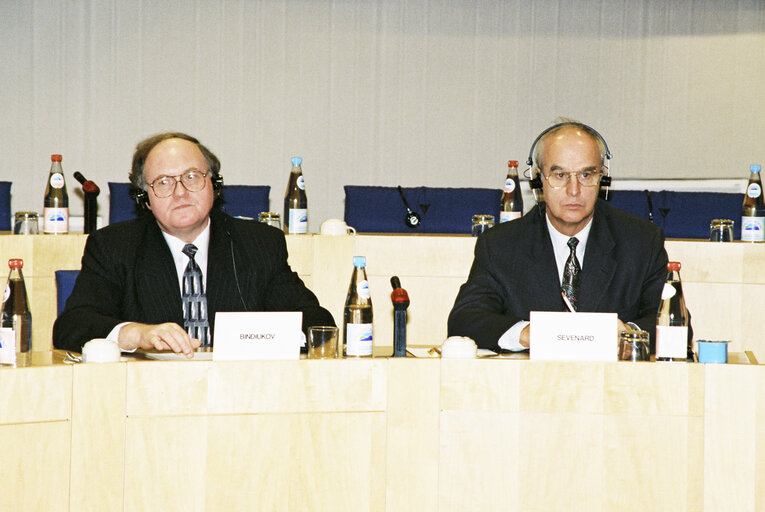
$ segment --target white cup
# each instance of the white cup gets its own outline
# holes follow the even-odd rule
[[[120,361],[121,351],[117,343],[106,339],[93,339],[84,344],[82,351],[83,362],[100,363]]]
[[[355,228],[348,226],[342,219],[327,219],[321,224],[320,231],[321,235],[329,235],[333,236],[342,235],[355,235],[356,231]]]

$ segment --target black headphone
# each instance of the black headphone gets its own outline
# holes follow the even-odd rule
[[[540,198],[542,187],[543,189],[541,174],[533,172],[534,164],[533,158],[535,148],[541,138],[542,138],[548,133],[562,126],[571,126],[581,128],[596,136],[603,145],[605,152],[605,160],[604,164],[607,174],[601,177],[600,186],[603,187],[603,196],[606,200],[608,196],[608,190],[611,184],[610,170],[607,161],[611,159],[612,155],[605,140],[598,131],[586,124],[577,122],[563,122],[551,126],[544,130],[535,138],[530,149],[528,158],[526,162],[528,167],[524,173],[529,180],[530,186],[537,204],[540,204]]]
[[[134,200],[136,204],[141,211],[149,211],[149,200],[147,191],[131,185],[129,192],[130,197]],[[223,183],[223,178],[220,172],[211,176],[211,180],[215,198],[215,203],[218,203],[222,193]]]

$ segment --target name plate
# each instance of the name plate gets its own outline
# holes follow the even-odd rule
[[[530,316],[530,360],[576,361],[616,361],[618,357],[617,313],[580,313],[531,311]]]
[[[303,338],[301,329],[302,323],[302,312],[217,312],[215,319],[213,360],[275,360],[298,359]]]

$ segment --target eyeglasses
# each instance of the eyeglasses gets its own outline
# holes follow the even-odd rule
[[[205,186],[208,173],[203,173],[193,168],[179,176],[160,176],[148,185],[153,189],[155,195],[159,198],[163,198],[168,197],[174,193],[177,185],[180,182],[188,191],[193,192],[201,191]]]
[[[547,181],[550,187],[554,189],[558,189],[565,188],[568,184],[572,175],[576,175],[579,184],[586,187],[590,187],[598,185],[602,175],[601,171],[584,170],[586,171],[558,172],[554,172],[548,175],[543,176]]]

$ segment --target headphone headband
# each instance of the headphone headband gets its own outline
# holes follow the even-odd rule
[[[612,155],[604,138],[598,131],[586,124],[577,122],[562,122],[551,126],[540,133],[534,140],[530,149],[528,158],[526,163],[528,167],[525,172],[530,179],[529,184],[534,195],[535,202],[539,205],[543,186],[542,184],[541,173],[534,173],[533,170],[534,163],[533,159],[535,149],[540,139],[550,132],[562,126],[570,126],[582,128],[596,136],[603,145],[605,152],[604,157],[606,161],[611,159]],[[604,162],[607,174],[601,177],[600,186],[602,186],[601,194],[604,199],[608,199],[608,190],[611,184],[610,170],[607,164]]]
[[[601,134],[598,131],[586,124],[577,122],[563,122],[550,126],[539,134],[534,140],[530,149],[528,158],[526,163],[530,167],[534,165],[533,156],[534,150],[540,139],[550,132],[562,126],[571,126],[583,128],[595,134],[602,143],[605,150],[605,160],[611,160],[612,156],[605,140]]]

